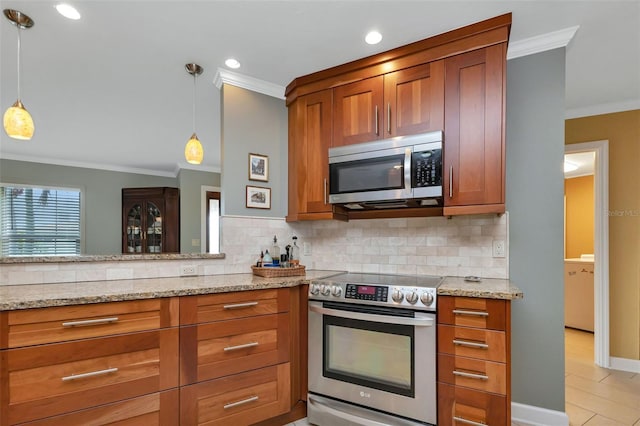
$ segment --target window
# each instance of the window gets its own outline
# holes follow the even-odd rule
[[[0,227],[1,237],[0,241],[2,256],[32,256],[77,255],[81,253],[81,237],[80,233],[81,225],[81,192],[76,189],[25,187],[2,184],[0,188]]]

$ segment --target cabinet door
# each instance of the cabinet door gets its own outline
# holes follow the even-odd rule
[[[508,425],[508,420],[507,399],[503,396],[445,384],[443,383],[438,383],[438,426],[466,425]]]
[[[500,213],[504,212],[504,185],[505,163],[503,117],[504,119],[504,89],[505,45],[504,43],[445,59],[445,138],[444,145],[445,185],[444,214]]]
[[[377,76],[334,88],[333,98],[334,112],[333,127],[333,139],[332,146],[340,146],[371,141],[382,138],[382,118],[383,112],[382,108],[383,96],[383,76]]]
[[[444,61],[434,62],[386,74],[384,78],[384,137],[390,137],[422,133],[432,131],[444,129]]]
[[[331,144],[332,106],[331,102],[332,96],[331,89],[301,97],[298,106],[298,124],[300,131],[300,137],[296,149],[295,177],[297,184],[297,190],[294,195],[300,213],[314,213],[331,212],[332,207],[328,202],[328,150]]]
[[[144,225],[143,216],[143,207],[141,202],[134,202],[123,205],[123,228],[124,232],[123,239],[123,253],[141,253],[143,245],[143,229]]]

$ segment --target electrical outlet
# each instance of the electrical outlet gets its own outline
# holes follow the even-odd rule
[[[181,269],[181,276],[193,276],[197,275],[197,270],[196,266],[191,265],[189,266],[182,266]]]
[[[303,242],[303,255],[308,256],[312,254],[311,245],[311,243],[309,242]]]
[[[506,254],[505,241],[506,240],[493,240],[493,250],[492,250],[494,259],[495,258],[504,258]]]

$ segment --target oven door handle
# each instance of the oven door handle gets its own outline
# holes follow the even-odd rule
[[[310,303],[309,306],[309,310],[316,313],[329,315],[338,317],[382,323],[404,325],[429,327],[434,325],[434,319],[430,317],[419,317],[413,318],[390,316],[386,315],[370,314],[326,308]]]

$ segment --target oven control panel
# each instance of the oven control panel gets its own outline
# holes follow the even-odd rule
[[[325,300],[340,301],[352,303],[401,307],[419,310],[435,310],[436,306],[436,288],[430,287],[397,286],[383,285],[364,284],[344,283],[322,283],[316,282],[309,285],[309,298],[312,300]]]

